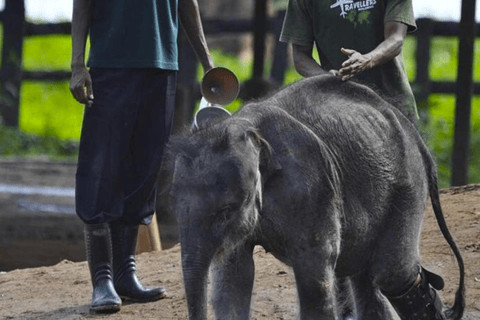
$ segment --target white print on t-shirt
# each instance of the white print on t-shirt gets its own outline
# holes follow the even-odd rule
[[[335,1],[337,2],[330,6],[331,9],[335,8],[339,6],[340,6],[341,10],[340,17],[341,15],[344,19],[346,17],[347,13],[351,10],[356,9],[359,11],[367,10],[372,8],[376,5],[377,1],[375,0],[366,0],[354,2],[353,0],[337,0]]]

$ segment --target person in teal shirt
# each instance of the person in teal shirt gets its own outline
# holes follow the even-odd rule
[[[71,91],[77,101],[86,105],[80,141],[76,180],[76,212],[85,225],[85,245],[93,289],[91,309],[96,312],[112,312],[120,310],[123,298],[135,302],[155,301],[166,296],[165,288],[144,288],[136,275],[135,251],[139,224],[149,224],[155,211],[156,181],[164,150],[172,128],[178,64],[178,48],[177,43],[179,24],[183,27],[198,59],[206,72],[214,67],[206,42],[201,23],[197,0],[147,0],[139,2],[128,0],[109,1],[105,0],[74,0],[72,23],[72,64]],[[85,62],[85,50],[88,35],[90,38],[90,53],[87,66]]]
[[[294,66],[301,75],[307,77],[329,72],[345,81],[352,79],[370,85],[381,92],[387,98],[408,118],[414,123],[418,118],[414,96],[407,77],[401,52],[406,33],[416,30],[411,0],[290,0],[288,6],[280,41],[292,43]],[[315,61],[312,54],[314,44],[318,52],[320,64]]]

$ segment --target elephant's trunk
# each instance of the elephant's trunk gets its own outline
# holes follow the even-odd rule
[[[207,283],[210,265],[215,252],[215,249],[205,247],[197,237],[190,237],[187,241],[191,243],[182,242],[182,268],[188,308],[189,320],[207,320]]]

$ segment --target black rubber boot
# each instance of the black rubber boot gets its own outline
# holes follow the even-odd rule
[[[114,280],[115,289],[121,298],[135,302],[147,302],[159,300],[166,296],[166,289],[162,287],[156,288],[146,288],[142,286],[136,274],[136,268],[135,255],[138,231],[139,226],[130,226],[119,223],[110,223],[113,248],[113,258]]]
[[[86,224],[84,230],[86,251],[93,289],[91,307],[91,311],[98,312],[115,312],[120,310],[121,304],[121,300],[115,290],[113,283],[112,254],[112,250],[109,225],[105,223],[103,224]]]

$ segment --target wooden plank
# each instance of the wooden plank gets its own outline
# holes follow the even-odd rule
[[[456,37],[459,35],[460,29],[460,24],[456,22],[450,21],[434,21],[433,35],[436,36],[447,36]],[[475,31],[475,35],[476,37],[480,37],[480,24],[476,24]]]
[[[430,20],[433,21],[433,35],[436,36],[448,36],[457,37],[459,32],[459,23],[455,22],[451,22],[447,21],[445,22]]]
[[[213,19],[206,20],[202,20],[202,24],[204,29],[205,34],[212,35],[227,33],[244,33],[253,31],[253,25],[251,20],[241,19],[234,19],[226,21],[227,20]]]
[[[24,36],[31,36],[54,35],[71,35],[71,22],[55,23],[47,23],[39,24],[27,22],[25,28]]]
[[[435,20],[428,18],[420,18],[416,20],[416,22],[418,27],[418,31],[412,34],[414,36],[418,36],[420,31],[423,26],[427,24],[431,24],[432,28],[432,36],[442,36],[449,37],[447,36],[457,37],[459,34],[459,23],[452,21],[441,21]],[[480,23],[476,25],[475,37],[480,37]]]
[[[473,86],[473,67],[474,47],[475,33],[476,29],[475,18],[476,0],[462,0],[462,10],[459,34],[459,49],[458,60],[459,60],[457,81],[456,96],[455,128],[451,183],[453,187],[468,184],[468,168],[470,133],[471,101]]]
[[[71,71],[22,71],[20,77],[22,81],[66,81],[70,79],[71,75]],[[0,70],[0,82],[5,81],[9,81],[10,77],[9,73]]]

